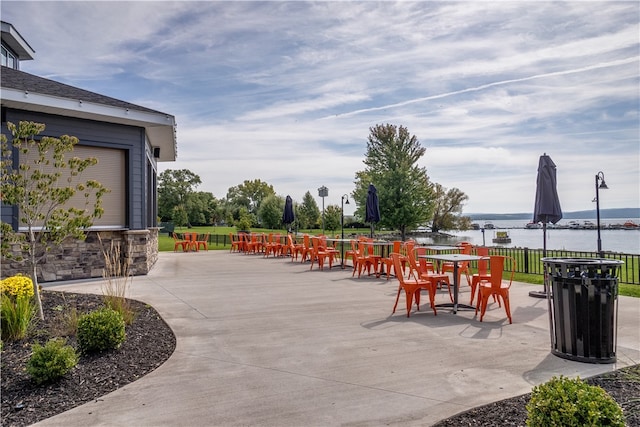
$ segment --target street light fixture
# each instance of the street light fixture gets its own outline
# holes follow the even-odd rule
[[[597,242],[598,256],[603,259],[603,253],[602,249],[601,236],[600,212],[599,203],[599,189],[608,189],[605,180],[604,173],[601,171],[595,175],[595,185],[596,195],[595,199],[596,203],[597,225]],[[601,182],[599,185],[599,180]]]
[[[347,194],[344,194],[341,198],[341,239],[343,240],[341,243],[341,260],[345,259],[344,258],[344,204],[350,204],[349,201]]]
[[[324,198],[328,196],[328,188],[325,186],[321,186],[323,187],[318,188],[318,193],[320,198],[321,196],[322,200],[322,233],[324,236],[325,217]]]

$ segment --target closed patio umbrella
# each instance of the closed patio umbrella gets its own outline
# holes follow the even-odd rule
[[[562,212],[557,191],[556,165],[546,153],[540,156],[538,170],[535,203],[533,217],[533,223],[543,222],[543,257],[546,257],[547,222],[555,224],[562,218]],[[545,284],[545,292],[540,292],[534,291],[530,292],[530,296],[539,297],[546,297],[546,281]]]
[[[373,237],[374,223],[379,222],[380,218],[379,204],[376,187],[372,184],[370,184],[368,190],[368,194],[366,202],[366,209],[365,222],[371,223],[371,237]]]
[[[290,225],[294,222],[295,218],[292,199],[288,194],[286,197],[283,215],[282,219],[282,223]]]

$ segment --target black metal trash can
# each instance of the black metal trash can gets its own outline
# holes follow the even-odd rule
[[[550,324],[551,350],[554,355],[571,360],[590,363],[612,363],[616,362],[618,291],[618,274],[622,261],[597,258],[541,258],[544,264]]]

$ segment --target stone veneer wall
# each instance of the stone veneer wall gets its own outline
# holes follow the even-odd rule
[[[84,279],[102,277],[105,264],[103,251],[109,251],[112,243],[119,246],[121,257],[124,263],[127,257],[130,262],[129,270],[132,275],[145,275],[152,269],[158,258],[158,227],[145,230],[89,231],[84,241],[73,239],[67,239],[59,246],[53,249],[46,255],[45,260],[38,265],[38,281],[45,282]],[[5,278],[20,273],[28,275],[25,264],[14,260],[6,259],[2,257],[0,277]],[[13,245],[14,257],[20,254],[18,245]]]

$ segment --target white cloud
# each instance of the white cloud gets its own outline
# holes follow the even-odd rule
[[[162,169],[190,169],[202,177],[202,189],[222,198],[229,187],[257,177],[273,185],[278,193],[301,200],[303,193],[325,185],[331,190],[327,203],[339,203],[341,195],[352,191],[355,172],[362,169],[369,128],[383,122],[406,126],[428,149],[422,162],[432,179],[448,188],[457,187],[469,195],[467,212],[519,212],[532,210],[538,157],[546,151],[558,165],[559,192],[564,210],[592,209],[594,173],[604,170],[610,189],[603,196],[603,207],[640,207],[639,45],[640,13],[634,2],[322,2],[91,2],[46,2],[2,1],[2,19],[12,23],[36,50],[36,60],[24,65],[23,70],[176,115],[178,123],[178,162],[160,165]]]

